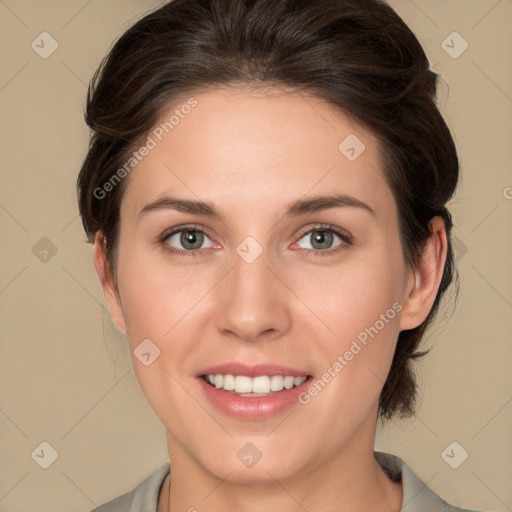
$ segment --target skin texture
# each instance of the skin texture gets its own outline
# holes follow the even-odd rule
[[[173,477],[169,497],[167,479],[161,492],[158,512],[190,510],[299,511],[400,510],[403,486],[391,482],[373,458],[379,395],[390,367],[399,330],[414,328],[425,319],[436,296],[446,256],[446,235],[441,218],[431,220],[431,236],[416,269],[409,269],[404,262],[399,236],[396,204],[383,176],[376,138],[366,129],[321,100],[308,96],[234,86],[193,95],[198,104],[130,173],[122,203],[118,266],[115,273],[109,268],[99,232],[94,246],[94,260],[108,304],[120,331],[127,333],[137,378],[149,402],[166,429]],[[201,368],[225,362],[272,363],[303,369],[318,379],[350,346],[357,335],[376,322],[396,301],[402,308],[308,405],[296,404],[287,412],[263,421],[234,419],[216,410],[206,399],[195,376]],[[362,208],[340,207],[294,217],[283,217],[286,205],[297,199],[332,193],[349,194],[373,208],[375,216]],[[165,195],[211,202],[224,214],[223,220],[165,209],[139,214],[144,206]],[[160,241],[171,229],[192,223],[207,232],[198,256],[172,254],[167,249],[186,250],[177,236]],[[312,234],[302,234],[320,223],[347,231],[353,239],[350,245],[336,237],[320,247]],[[160,356],[149,366],[142,365],[132,352],[147,337],[160,348]],[[349,161],[337,147],[351,133],[365,144],[365,151],[354,161]],[[250,264],[235,252],[246,236],[252,236],[264,251]],[[262,452],[262,458],[250,469],[240,462],[236,453],[249,441]],[[306,251],[324,247],[341,249],[329,255],[314,255]],[[173,104],[161,117],[167,120],[177,107]]]

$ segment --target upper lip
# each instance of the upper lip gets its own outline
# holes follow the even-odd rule
[[[216,374],[229,375],[227,374],[253,377],[262,376],[271,376],[275,375],[300,377],[301,376],[310,376],[309,372],[305,370],[295,369],[281,365],[269,364],[263,364],[249,365],[238,362],[233,362],[215,365],[205,368],[199,371],[196,376],[200,377],[204,375]]]

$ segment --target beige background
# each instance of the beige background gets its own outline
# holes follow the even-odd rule
[[[0,406],[1,457],[0,472],[0,512],[83,512],[131,488],[167,459],[164,429],[147,404],[133,375],[125,341],[101,306],[105,304],[92,261],[92,249],[86,243],[76,205],[75,180],[87,147],[88,133],[82,117],[87,82],[114,39],[145,12],[160,2],[145,0],[0,0],[2,70],[0,75],[1,153],[0,221],[2,248],[0,273],[1,341]],[[490,511],[512,511],[512,346],[511,342],[512,274],[510,262],[512,215],[512,120],[512,0],[392,0],[392,4],[420,38],[432,64],[445,80],[440,96],[441,108],[456,137],[462,165],[462,182],[456,198],[450,203],[455,219],[461,288],[456,310],[449,303],[429,336],[436,346],[421,365],[423,400],[417,419],[378,430],[377,448],[400,455],[426,483],[452,504]],[[456,470],[447,465],[440,453],[455,440],[469,453],[469,458]],[[30,46],[42,31],[48,31],[60,46],[51,56],[44,60]],[[455,30],[470,44],[467,50],[455,60],[440,45]],[[45,440],[59,455],[49,469],[42,469],[30,455]],[[41,250],[50,248],[45,260]]]

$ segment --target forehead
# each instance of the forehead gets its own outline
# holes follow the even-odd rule
[[[170,191],[184,197],[240,206],[266,201],[266,207],[272,208],[306,195],[338,191],[355,196],[364,201],[371,200],[375,206],[385,208],[391,197],[383,175],[377,139],[353,119],[329,104],[315,97],[275,90],[264,92],[235,87],[209,91],[183,98],[165,110],[149,134],[147,145],[151,148],[140,160],[129,176],[122,207],[131,211],[139,211],[149,202]]]

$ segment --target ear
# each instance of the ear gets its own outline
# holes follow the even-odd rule
[[[447,252],[447,240],[444,222],[440,216],[436,216],[429,222],[430,235],[427,241],[423,252],[414,269],[411,269],[405,292],[399,330],[408,330],[419,326],[427,317],[431,309],[439,288],[444,269]]]
[[[125,334],[127,333],[123,311],[119,293],[114,273],[110,266],[107,256],[104,236],[102,232],[98,231],[95,236],[95,240],[93,250],[93,254],[94,264],[100,280],[106,300],[114,322],[114,324],[119,331]]]

